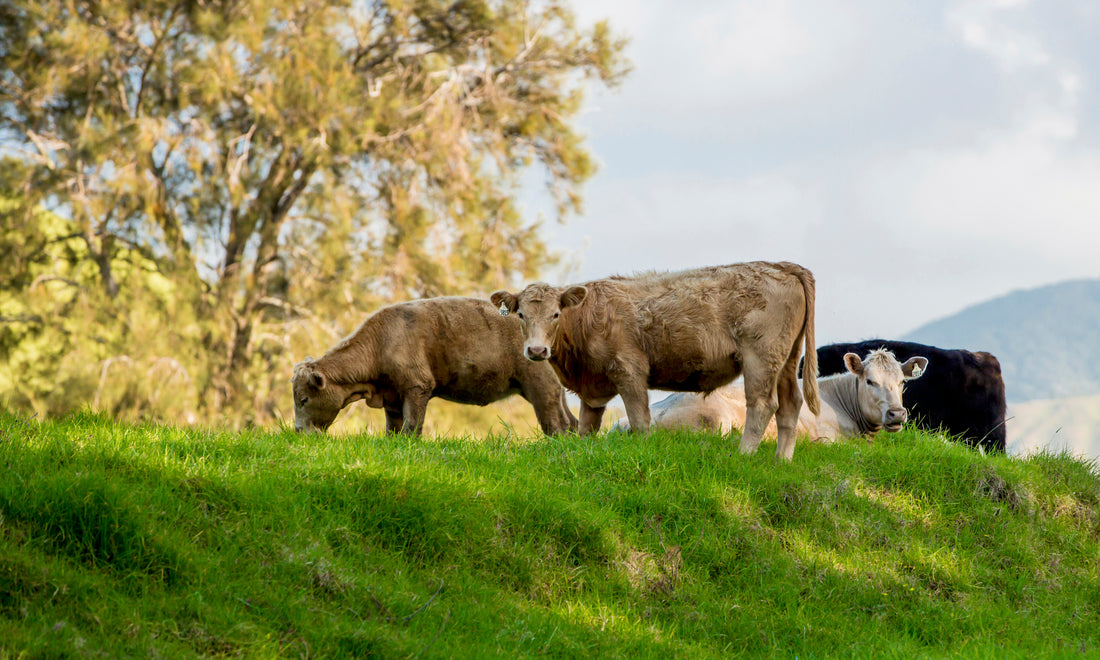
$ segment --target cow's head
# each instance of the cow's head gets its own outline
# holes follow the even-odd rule
[[[322,371],[313,359],[308,358],[295,365],[292,380],[296,431],[325,431],[332,424],[340,410],[351,403],[363,398],[370,407],[383,408],[382,395],[378,390],[368,383],[345,384],[335,382]]]
[[[524,355],[528,360],[537,361],[548,360],[551,356],[551,346],[559,332],[559,320],[562,310],[578,305],[584,300],[588,292],[584,286],[554,287],[545,283],[535,283],[528,286],[518,294],[513,294],[506,291],[498,291],[491,294],[490,299],[494,305],[500,308],[502,313],[515,314],[521,322],[524,339]]]
[[[854,353],[848,353],[843,357],[847,369],[857,377],[857,389],[860,412],[865,422],[872,426],[880,426],[889,431],[898,431],[907,419],[907,412],[902,403],[903,382],[917,378],[927,369],[928,359],[923,357],[912,357],[902,365],[889,350],[877,349],[862,360]]]

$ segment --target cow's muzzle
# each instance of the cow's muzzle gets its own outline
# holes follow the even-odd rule
[[[528,360],[535,361],[543,361],[549,359],[550,355],[550,349],[546,346],[525,346],[525,356]]]
[[[889,408],[886,413],[883,426],[888,431],[895,432],[901,429],[907,419],[907,411],[903,408]]]

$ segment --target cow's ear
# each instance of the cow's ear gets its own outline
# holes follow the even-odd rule
[[[582,286],[574,286],[565,290],[560,297],[560,306],[564,308],[581,304],[586,297],[588,292],[586,288]]]
[[[518,307],[518,299],[516,295],[504,290],[500,290],[490,294],[490,302],[501,310],[502,314],[506,311],[509,313],[515,313]]]
[[[315,388],[319,390],[324,389],[325,385],[325,378],[323,374],[316,371],[314,371],[309,374],[309,383]]]
[[[843,360],[848,371],[858,376],[861,376],[863,372],[863,364],[861,359],[856,353],[845,353]]]
[[[906,380],[919,378],[927,369],[928,363],[928,359],[924,357],[912,357],[902,365],[902,373]]]

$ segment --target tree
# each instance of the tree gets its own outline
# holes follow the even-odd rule
[[[112,2],[89,0],[4,0],[0,7],[0,143],[10,156],[4,186],[17,204],[6,210],[8,226],[26,226],[44,208],[70,223],[108,309],[129,305],[117,268],[119,254],[139,254],[153,263],[196,319],[184,328],[168,317],[157,327],[131,330],[179,335],[179,353],[199,352],[200,394],[210,414],[227,409],[272,408],[274,383],[286,380],[286,347],[303,333],[313,336],[343,307],[369,309],[384,301],[453,293],[484,292],[511,280],[533,276],[551,260],[535,224],[516,208],[522,173],[531,166],[543,169],[560,218],[581,208],[580,186],[593,172],[593,164],[572,124],[590,80],[613,86],[625,73],[621,41],[602,23],[583,31],[563,3],[471,0],[160,0]]]
[[[109,300],[99,284],[99,273],[73,223],[43,210],[21,224],[19,214],[4,213],[19,206],[0,194],[0,227],[5,240],[0,240],[0,400],[6,408],[46,414],[64,413],[86,402],[124,417],[189,420],[197,406],[197,391],[189,369],[171,354],[182,344],[197,344],[186,329],[174,333],[150,332],[168,321],[184,328],[198,328],[192,307],[179,297],[172,282],[159,273],[155,262],[139,252],[125,247],[117,249],[109,266],[120,291],[115,300]]]

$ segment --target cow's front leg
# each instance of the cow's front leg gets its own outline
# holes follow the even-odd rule
[[[402,430],[403,422],[403,403],[399,400],[394,404],[387,403],[384,409],[386,421],[386,431],[391,434],[395,434]]]
[[[401,430],[402,434],[419,436],[422,431],[428,401],[431,396],[431,388],[415,387],[404,392],[404,398],[403,412],[404,420]]]
[[[580,435],[588,435],[597,432],[600,428],[603,416],[606,409],[606,400],[603,405],[593,406],[582,398],[580,407],[579,430]]]

